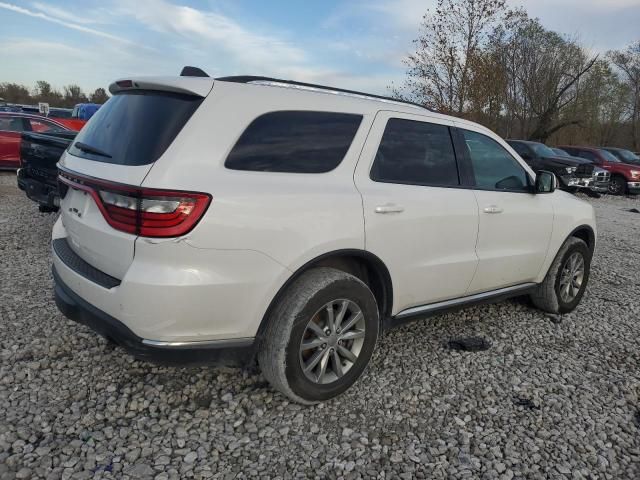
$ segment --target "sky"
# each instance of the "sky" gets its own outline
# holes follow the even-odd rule
[[[138,75],[177,75],[185,64],[201,67],[211,76],[238,75],[263,75],[385,94],[390,83],[401,84],[405,74],[403,59],[412,52],[412,40],[417,37],[422,17],[436,0],[376,0],[324,1],[266,0],[0,0],[0,82],[16,82],[33,86],[37,80],[46,80],[57,87],[75,82],[88,91],[107,86],[115,79]],[[547,28],[578,38],[588,48],[596,52],[618,49],[640,39],[640,0],[507,0],[510,6],[524,6],[531,17],[538,17]]]

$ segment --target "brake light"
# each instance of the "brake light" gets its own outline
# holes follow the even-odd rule
[[[156,238],[181,236],[191,231],[202,217],[210,204],[211,196],[204,193],[161,190],[130,186],[73,174],[60,170],[59,180],[70,187],[87,192],[95,201],[107,223],[117,230],[137,235]]]

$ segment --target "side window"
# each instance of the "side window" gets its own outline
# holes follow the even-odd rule
[[[40,133],[51,132],[58,132],[64,130],[52,123],[40,120],[28,119],[27,121],[30,123],[31,131]]]
[[[8,131],[13,132],[21,132],[25,131],[22,117],[0,117],[0,130]]]
[[[467,130],[461,130],[468,150],[470,160],[474,171],[475,183],[477,188],[490,190],[523,192],[529,190],[528,186],[529,182],[526,171],[501,145],[491,138],[479,133]]]
[[[598,160],[596,155],[594,153],[584,150],[586,151],[577,151],[577,156],[594,162]]]
[[[370,177],[373,181],[394,183],[439,186],[459,186],[459,176],[451,137],[447,126],[402,119],[393,118],[388,121],[371,170]]]
[[[334,169],[340,164],[347,152],[362,120],[362,116],[353,114],[311,111],[280,111],[265,114],[255,119],[242,134],[225,161],[225,165],[228,169],[270,172],[310,173],[323,173]]]

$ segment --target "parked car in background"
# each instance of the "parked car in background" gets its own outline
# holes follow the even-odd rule
[[[606,170],[598,166],[594,165],[593,175],[592,180],[585,185],[590,188],[590,190],[599,194],[609,192],[610,181],[611,177],[610,173]],[[562,157],[579,158],[581,157],[574,157],[564,150],[556,147],[550,147],[553,152]]]
[[[611,178],[609,189],[609,193],[616,195],[628,194],[636,194],[640,193],[640,167],[622,162],[614,155],[610,152],[601,148],[581,146],[570,146],[560,145],[559,147],[572,155],[587,159],[593,162],[598,166],[610,172]]]
[[[72,118],[72,114],[73,110],[72,109],[53,107],[49,109],[49,118],[64,119]]]
[[[521,140],[513,140],[511,139],[506,142],[535,170],[540,170],[542,169],[551,171],[557,175],[560,181],[560,188],[573,193],[580,189],[600,192],[605,191],[600,183],[597,187],[594,181],[594,166],[592,162],[581,158],[572,157],[568,155],[558,155],[550,148],[543,143]]]
[[[593,206],[556,188],[556,176],[549,171],[534,172],[499,136],[478,124],[430,111],[420,106],[367,94],[262,77],[181,77],[125,78],[110,85],[112,95],[64,153],[60,161],[61,213],[52,233],[56,305],[67,317],[88,325],[142,359],[182,363],[257,360],[267,381],[294,400],[309,405],[335,397],[350,387],[366,369],[382,331],[445,310],[527,293],[538,307],[547,312],[566,313],[577,307],[587,286],[596,233]]]
[[[90,103],[84,103],[80,104],[77,104],[73,109],[71,116],[72,118],[87,121],[96,113],[101,106],[100,104]]]
[[[27,132],[22,133],[22,137],[20,150],[21,166],[17,173],[17,179],[18,187],[26,193],[27,197],[37,203],[41,212],[54,212],[59,210],[59,194],[57,176],[57,163],[63,153],[77,134],[76,130],[60,132],[41,133]]]
[[[36,115],[13,112],[0,112],[0,168],[5,169],[17,169],[20,165],[20,153],[21,133],[26,132],[51,133],[69,131],[70,128],[55,120]]]
[[[571,156],[570,154],[569,154],[565,151],[559,148],[555,147],[549,147],[556,155],[564,157]]]
[[[615,156],[621,161],[628,164],[636,165],[640,164],[640,156],[626,149],[610,147],[603,147],[603,149],[611,153]]]

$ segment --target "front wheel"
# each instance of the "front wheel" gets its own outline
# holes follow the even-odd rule
[[[570,312],[576,308],[583,296],[589,279],[592,254],[584,240],[571,236],[562,246],[543,281],[531,296],[534,305],[544,311],[556,314],[561,314]]]
[[[296,402],[307,404],[313,404],[335,397],[353,385],[366,369],[375,347],[379,331],[379,316],[375,298],[367,285],[354,276],[332,268],[315,268],[303,274],[292,283],[270,316],[258,356],[258,361],[264,376],[272,386]]]
[[[615,195],[622,195],[626,193],[627,186],[625,178],[617,175],[611,178],[609,186],[609,193]]]

